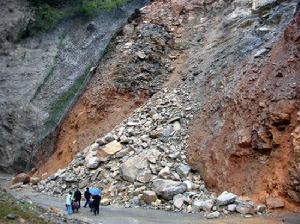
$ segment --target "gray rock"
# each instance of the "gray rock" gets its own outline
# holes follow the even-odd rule
[[[214,204],[214,201],[211,199],[207,199],[209,200],[195,200],[193,203],[194,208],[197,208],[198,211],[206,211],[210,212],[211,211]]]
[[[178,194],[174,196],[173,199],[173,203],[176,208],[181,209],[184,203],[189,201],[189,199],[182,194]]]
[[[108,134],[104,137],[105,142],[109,143],[115,140],[115,137],[110,133]]]
[[[184,180],[186,181],[182,181],[187,185],[187,190],[190,191],[194,189],[194,185],[191,181],[187,180]]]
[[[218,218],[220,216],[220,212],[217,211],[209,213],[206,217],[207,219],[211,219]]]
[[[175,131],[179,131],[181,129],[181,125],[179,121],[175,121],[173,124],[173,130]]]
[[[254,56],[252,57],[257,58],[263,55],[268,52],[268,50],[264,48],[259,50],[254,54]]]
[[[263,204],[259,204],[258,206],[257,204],[256,211],[258,213],[262,213],[266,212],[267,207],[265,207],[267,206]]]
[[[85,188],[89,183],[89,181],[85,180],[81,181],[80,180],[78,187],[81,189]]]
[[[8,219],[13,220],[17,219],[18,216],[17,215],[13,213],[9,213],[6,217]]]
[[[172,136],[174,129],[173,131],[173,126],[172,125],[168,125],[166,129],[164,130],[162,134],[163,134],[164,137],[168,137]]]
[[[227,210],[231,212],[235,212],[237,205],[235,204],[230,204],[227,206]]]
[[[176,172],[182,177],[187,177],[187,176],[189,173],[191,169],[192,168],[188,165],[184,164],[180,164],[176,169]]]
[[[257,13],[261,13],[265,12],[265,11],[270,9],[278,4],[278,1],[276,0],[253,0],[252,3],[252,8],[253,12]]]
[[[166,179],[170,178],[171,176],[170,168],[168,167],[164,167],[158,174],[158,176],[163,178]]]
[[[144,170],[140,171],[137,175],[136,180],[142,183],[147,183],[151,181],[152,181],[153,177],[153,176],[150,170]]]
[[[130,201],[131,204],[136,206],[140,206],[141,203],[139,197],[138,196],[134,196]]]
[[[156,194],[167,200],[171,200],[172,199],[174,195],[178,194],[183,193],[187,190],[187,187],[185,183],[171,180],[159,179],[157,179],[152,182],[152,190],[156,192]]]
[[[103,146],[103,145],[107,144],[107,143],[104,138],[100,138],[95,141],[99,146]]]
[[[147,168],[148,166],[148,162],[146,157],[141,155],[137,155],[128,159],[128,160],[121,164],[120,170],[120,174],[123,179],[126,180],[130,182],[134,182],[136,179],[139,172],[140,171]]]
[[[77,177],[73,174],[70,173],[70,174],[65,175],[63,179],[65,181],[70,183],[75,182],[77,181]]]
[[[218,196],[217,201],[217,205],[225,205],[229,204],[234,203],[237,197],[235,194],[225,191],[220,195]]]
[[[236,211],[244,215],[247,214],[252,214],[254,213],[254,209],[252,205],[248,203],[244,203],[246,204],[238,204],[236,207]]]

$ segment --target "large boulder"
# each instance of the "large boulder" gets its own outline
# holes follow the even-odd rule
[[[218,196],[217,200],[217,204],[220,205],[227,205],[235,202],[235,201],[237,197],[235,194],[225,191],[220,195]]]
[[[199,211],[203,211],[201,210],[205,211],[210,212],[212,209],[214,205],[214,201],[211,199],[207,199],[209,200],[195,200],[193,203],[193,207],[197,209]]]
[[[30,176],[27,174],[25,173],[21,173],[19,174],[13,178],[12,183],[12,184],[21,183],[26,184],[30,183]]]
[[[122,149],[122,147],[121,143],[115,140],[111,142],[104,146],[104,148],[103,148],[98,151],[98,156],[100,161],[106,161],[108,160],[110,156],[114,155]]]
[[[269,196],[266,199],[266,203],[268,208],[272,209],[283,208],[285,205],[284,201],[281,198]]]
[[[167,200],[171,200],[173,197],[175,195],[183,193],[187,190],[187,186],[185,183],[177,181],[162,179],[157,179],[152,182],[152,191],[153,189],[156,193],[158,195]]]
[[[123,179],[128,181],[130,182],[134,182],[140,172],[148,167],[148,163],[147,158],[139,155],[135,156],[130,158],[121,165],[120,170],[120,174]]]
[[[276,0],[253,0],[252,3],[252,8],[253,12],[258,13],[263,13],[268,10],[277,5],[278,3],[278,1]]]
[[[99,147],[99,144],[97,143],[95,143],[87,147],[84,151],[87,153],[85,159],[85,163],[86,167],[90,169],[94,169],[98,167],[100,161],[97,155],[97,151]]]
[[[138,178],[139,181],[144,183],[147,182],[151,181],[152,177],[152,175],[146,170],[148,170],[149,162],[152,163],[156,162],[160,154],[158,150],[154,149],[150,149],[148,150],[143,152],[135,156],[131,157],[123,163],[120,167],[120,174],[123,179],[129,181],[129,182],[133,182]]]

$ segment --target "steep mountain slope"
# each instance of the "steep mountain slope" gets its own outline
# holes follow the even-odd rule
[[[11,0],[9,1],[1,1],[1,12],[3,19],[0,24],[0,78],[0,107],[0,170],[6,172],[19,171],[32,168],[36,162],[35,158],[37,151],[47,157],[52,154],[59,124],[80,93],[81,87],[85,85],[92,73],[91,68],[97,65],[99,60],[103,55],[109,43],[136,8],[142,7],[145,1],[139,0],[132,1],[120,8],[109,12],[101,12],[94,18],[75,17],[62,22],[54,30],[31,37],[19,39],[32,16],[31,9],[26,1]]]
[[[254,213],[254,203],[227,192],[217,198],[213,192],[228,190],[267,204],[269,208],[281,208],[285,206],[289,209],[299,210],[299,184],[298,155],[299,131],[297,114],[299,109],[299,17],[297,1],[203,1],[175,1],[154,1],[143,9],[141,16],[126,26],[107,59],[99,69],[82,97],[77,103],[66,120],[60,133],[57,151],[46,165],[42,165],[36,174],[46,178],[34,188],[40,191],[59,195],[70,189],[83,188],[90,184],[102,187],[106,203],[123,204],[127,206],[146,206],[154,208],[192,212],[219,210],[224,214],[229,213],[228,203],[236,207],[232,210],[243,214]],[[110,114],[115,117],[106,130],[108,118]],[[115,108],[114,102],[125,116],[120,116]],[[101,115],[104,108],[109,110],[108,114]],[[124,98],[129,99],[125,104],[119,104]],[[229,197],[228,201],[222,202],[223,197]],[[132,106],[137,102],[145,104]]]
[[[282,35],[280,41],[275,44],[269,43],[261,49],[266,52],[262,55],[242,61],[240,65],[226,69],[220,72],[225,80],[220,81],[217,91],[202,106],[190,129],[189,148],[189,160],[193,167],[200,171],[210,189],[228,190],[242,194],[251,195],[264,202],[269,195],[276,197],[283,197],[290,201],[299,203],[299,173],[298,168],[299,156],[298,141],[299,103],[300,66],[299,59],[299,12]],[[269,35],[274,28],[274,19],[269,15],[272,21],[264,20],[264,27],[268,26],[268,32],[264,35]]]

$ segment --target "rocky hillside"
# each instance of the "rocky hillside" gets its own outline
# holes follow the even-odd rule
[[[59,130],[54,152],[49,159],[45,154],[46,146],[34,156],[41,162],[33,174],[32,185],[35,190],[53,195],[61,196],[67,191],[92,185],[103,188],[103,205],[116,204],[128,207],[140,206],[158,209],[205,213],[207,218],[214,218],[237,212],[246,217],[263,214],[269,209],[287,209],[299,212],[299,73],[299,31],[300,23],[299,4],[297,0],[283,1],[272,0],[214,1],[157,0],[150,3],[134,15],[110,45],[109,50],[97,68],[89,83],[63,121]],[[22,173],[13,182],[29,182],[29,177]],[[48,95],[50,84],[43,94]],[[17,183],[13,188],[23,185]]]
[[[214,1],[209,3],[196,1],[154,1],[141,10],[141,15],[125,26],[104,62],[97,70],[86,91],[71,110],[60,131],[57,150],[46,164],[42,165],[36,174],[44,178],[34,189],[61,196],[65,191],[78,187],[82,189],[91,184],[102,188],[104,193],[103,204],[121,204],[127,206],[143,206],[168,210],[179,210],[189,212],[205,212],[209,219],[234,212],[249,215],[264,213],[266,209],[285,208],[299,210],[298,154],[299,92],[299,14],[296,1],[253,1]],[[111,129],[103,128],[107,123]],[[125,120],[119,113],[124,113]]]
[[[80,93],[80,89],[90,79],[93,69],[106,51],[109,43],[135,10],[143,5],[145,1],[132,1],[118,9],[108,12],[100,12],[96,17],[90,18],[74,17],[66,20],[50,31],[25,38],[21,38],[28,24],[34,16],[34,10],[27,1],[9,0],[11,1],[1,1],[1,12],[2,18],[0,26],[0,64],[1,68],[0,97],[1,112],[0,121],[0,170],[7,172],[18,171],[31,168],[35,164],[37,151],[47,157],[52,154],[58,129],[57,128],[64,116]]]

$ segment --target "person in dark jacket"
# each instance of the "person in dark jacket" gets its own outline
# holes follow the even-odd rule
[[[78,210],[80,207],[81,195],[82,197],[81,191],[80,193],[79,189],[75,189],[77,190],[74,192],[74,202],[77,203],[78,203],[78,205],[76,209],[78,212]]]
[[[91,192],[90,194],[89,189],[87,186],[85,193],[84,191],[84,196],[86,200],[84,207],[87,207],[85,206],[90,205]]]
[[[93,195],[92,198],[93,198],[93,202],[92,205],[93,203],[93,207],[94,215],[100,214],[99,213],[99,209],[101,198],[101,196],[99,195]]]

